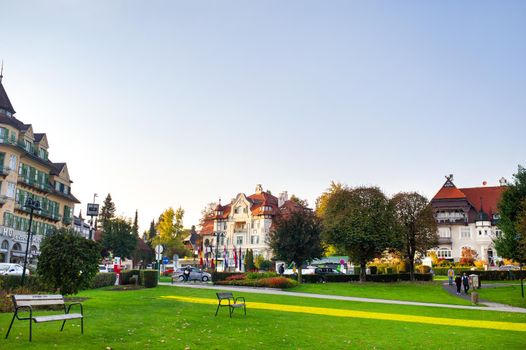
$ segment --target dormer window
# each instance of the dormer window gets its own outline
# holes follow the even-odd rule
[[[33,143],[29,142],[31,141],[25,140],[24,141],[24,149],[29,153],[34,153],[34,147]]]
[[[38,154],[39,158],[46,160],[48,159],[48,154],[47,150],[43,149],[44,148],[39,148],[38,150]]]

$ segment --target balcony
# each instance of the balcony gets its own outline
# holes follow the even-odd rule
[[[10,173],[11,169],[6,167],[0,167],[0,177],[4,177],[6,176]]]
[[[7,203],[7,202],[10,198],[10,197],[3,195],[1,196],[0,197],[0,206],[1,206],[6,203]]]
[[[35,180],[28,177],[20,176],[18,178],[18,182],[37,190],[43,192],[47,193],[52,191],[52,187],[48,184],[44,183],[41,183]]]
[[[466,224],[466,219],[464,218],[436,218],[437,224],[441,225],[461,224]]]
[[[451,244],[452,242],[452,241],[451,237],[439,237],[438,241],[440,245],[441,244]]]
[[[33,214],[35,216],[53,221],[57,222],[61,220],[62,218],[61,214],[51,212],[44,210],[40,210],[38,211],[34,211]],[[15,210],[16,210],[29,214],[31,210],[27,208],[17,202],[15,205]]]
[[[72,223],[73,219],[70,217],[63,217],[63,218],[62,222],[66,225],[70,225]]]

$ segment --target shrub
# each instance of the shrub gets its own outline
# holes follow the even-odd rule
[[[417,265],[416,272],[421,273],[430,273],[430,269],[431,269],[429,266],[425,265],[419,265],[418,267]]]
[[[283,288],[281,289],[290,288],[298,285],[298,282],[288,278],[282,277],[272,277],[268,278],[264,278],[257,280],[257,285],[261,287],[276,288]]]
[[[120,273],[120,284],[123,285],[133,284],[130,280],[133,275],[137,275],[139,279],[139,282],[137,283],[141,284],[140,274],[140,270],[127,270],[129,271],[124,271]]]
[[[269,260],[264,260],[260,263],[259,268],[260,270],[265,271],[270,271],[272,269],[273,265],[273,263]]]
[[[236,275],[231,275],[226,277],[225,279],[226,281],[239,280],[243,280],[247,277],[246,276],[245,274],[234,274]]]
[[[246,276],[247,279],[257,279],[274,277],[278,277],[278,274],[274,272],[265,272],[261,273],[257,272],[253,272],[251,273],[247,273]]]
[[[91,281],[90,288],[94,289],[114,285],[116,280],[116,274],[114,273],[99,273],[95,275],[95,276]]]
[[[61,294],[76,294],[78,290],[89,286],[91,281],[98,272],[98,263],[100,259],[100,244],[94,241],[88,240],[71,230],[65,229],[61,229],[49,235],[45,236],[41,244],[41,252],[39,259],[37,270],[38,274],[51,286],[53,290],[59,290]]]
[[[243,273],[237,272],[214,272],[216,271],[212,272],[212,281],[214,282],[221,281],[225,280],[228,276],[237,275],[244,275]]]
[[[26,289],[33,293],[41,292],[50,291],[50,289],[43,281],[39,276],[35,275],[25,276],[24,289]],[[7,292],[11,292],[15,290],[20,287],[21,281],[21,276],[5,275],[0,275],[0,289]]]
[[[146,288],[153,288],[157,286],[158,282],[158,270],[140,270],[140,277],[141,285],[142,285]]]

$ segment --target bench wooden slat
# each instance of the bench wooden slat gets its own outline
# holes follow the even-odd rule
[[[62,305],[64,304],[64,300],[29,300],[27,301],[17,301],[16,304],[18,306],[30,306],[49,305]]]
[[[63,301],[63,296],[61,295],[40,295],[36,294],[38,295],[13,295],[13,296],[17,301],[22,300],[47,300],[62,299]]]
[[[39,316],[33,317],[33,319],[36,323],[52,321],[58,321],[63,320],[76,319],[83,318],[83,315],[76,313],[74,314],[53,315],[43,316]]]
[[[221,300],[222,299],[226,299],[233,298],[233,294],[231,293],[216,293],[217,297]]]

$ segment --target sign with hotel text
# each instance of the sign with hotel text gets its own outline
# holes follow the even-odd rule
[[[12,228],[1,226],[0,227],[0,237],[4,237],[14,240],[12,241],[23,243],[27,241],[27,232],[16,230]],[[42,239],[42,236],[40,235],[33,234],[32,237],[31,241],[34,243],[39,245]]]
[[[93,203],[88,203],[87,206],[87,216],[98,216],[99,212],[99,204]]]

